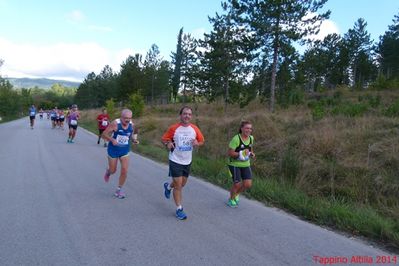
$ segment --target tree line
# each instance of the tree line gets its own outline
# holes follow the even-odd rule
[[[293,102],[306,92],[315,92],[346,86],[355,89],[366,89],[372,87],[381,89],[398,87],[399,79],[399,14],[394,16],[392,23],[378,41],[374,43],[367,30],[367,22],[360,17],[344,35],[330,34],[322,40],[314,40],[310,38],[319,32],[321,22],[330,17],[330,10],[320,14],[320,10],[328,0],[284,0],[228,0],[222,3],[222,12],[208,18],[213,30],[201,39],[197,39],[180,29],[177,38],[176,51],[171,53],[171,61],[163,59],[157,45],[153,44],[145,56],[138,54],[128,56],[122,63],[119,73],[114,72],[110,66],[106,65],[97,76],[94,72],[88,74],[76,92],[75,101],[81,108],[91,108],[103,106],[111,99],[123,105],[131,97],[142,97],[147,104],[156,104],[170,102],[204,101],[209,102],[221,100],[227,104],[238,103],[243,107],[256,97],[269,105],[272,112],[277,104],[285,105]],[[297,49],[299,44],[307,49],[301,54]]]
[[[130,94],[140,94],[149,103],[159,103],[161,97],[169,102],[204,101],[210,102],[222,99],[226,103],[239,103],[244,106],[256,97],[268,102],[273,112],[275,103],[286,103],[298,92],[312,92],[346,86],[356,89],[365,89],[375,85],[380,88],[394,87],[398,85],[399,75],[399,15],[394,16],[393,23],[381,37],[377,43],[373,42],[367,30],[367,22],[360,17],[344,35],[330,34],[322,40],[311,41],[310,37],[318,33],[322,21],[329,18],[330,12],[318,13],[327,0],[282,1],[278,0],[230,0],[221,3],[223,9],[222,13],[209,18],[213,30],[201,39],[196,39],[181,28],[178,34],[176,51],[172,53],[170,62],[162,59],[157,45],[152,45],[144,60],[140,54],[130,56],[123,62],[119,73],[115,73],[106,65],[99,75],[89,74],[77,91],[76,99],[83,107],[97,107],[103,105],[108,98],[123,102]],[[306,49],[301,55],[296,48],[296,44],[306,45]]]
[[[27,88],[15,89],[9,81],[1,77],[0,78],[0,117],[10,118],[27,115],[28,109],[32,104],[44,110],[49,110],[55,107],[66,108],[72,105],[73,103],[77,88],[65,87],[60,84],[55,84],[48,90],[36,87],[32,88]]]
[[[79,87],[76,94],[76,103],[82,107],[91,108],[102,106],[110,99],[121,101],[128,99],[132,95],[140,95],[150,102],[155,103],[161,96],[168,100],[170,72],[171,67],[169,62],[161,58],[159,49],[157,45],[153,44],[144,59],[139,53],[134,56],[129,56],[121,65],[121,69],[119,73],[114,73],[112,69],[109,65],[105,66],[97,76],[94,72],[89,73]]]

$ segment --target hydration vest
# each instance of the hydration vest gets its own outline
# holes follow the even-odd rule
[[[237,134],[240,142],[238,146],[237,148],[236,146],[235,152],[241,152],[239,151],[247,149],[251,152],[252,152],[253,139],[251,135],[250,137],[249,135],[250,141],[248,145],[244,144],[244,143],[241,138],[240,134]],[[230,162],[235,161],[237,160],[230,157]]]
[[[238,134],[239,141],[240,141],[239,145],[235,150],[235,152],[239,152],[239,151],[247,149],[252,152],[252,147],[253,141],[252,136],[248,137],[250,138],[250,143],[247,145],[245,145],[241,138],[240,134]]]

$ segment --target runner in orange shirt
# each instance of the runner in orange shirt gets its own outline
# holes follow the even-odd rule
[[[179,220],[183,220],[187,218],[187,216],[183,210],[182,203],[182,190],[186,183],[190,172],[190,168],[192,160],[192,153],[193,147],[204,145],[204,139],[203,135],[198,127],[190,123],[192,116],[192,109],[185,105],[180,111],[180,122],[172,125],[162,137],[162,141],[169,151],[169,174],[172,178],[172,183],[164,182],[164,194],[166,198],[170,198],[171,191],[173,188],[173,197],[177,208],[176,211],[176,216]]]

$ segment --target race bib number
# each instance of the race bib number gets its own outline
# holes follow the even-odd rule
[[[77,125],[78,123],[78,121],[76,120],[70,120],[70,125]]]
[[[64,116],[62,115],[59,117],[62,119],[64,119]]]
[[[129,137],[127,136],[121,135],[117,135],[116,140],[119,145],[128,145],[129,139]]]
[[[192,140],[189,136],[183,135],[182,135],[178,137],[178,150],[181,151],[191,151],[192,149]]]
[[[102,126],[104,126],[104,127],[108,125],[108,121],[107,120],[103,120],[102,122]]]
[[[33,111],[31,111],[30,114],[30,116],[35,116],[35,112]]]

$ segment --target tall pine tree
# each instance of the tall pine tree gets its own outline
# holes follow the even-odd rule
[[[256,37],[257,49],[261,51],[268,51],[269,47],[272,48],[270,61],[272,62],[271,71],[270,98],[270,110],[274,112],[275,98],[276,74],[278,70],[278,61],[280,55],[281,47],[288,46],[294,41],[302,41],[306,36],[317,33],[323,20],[329,17],[330,11],[320,14],[315,13],[324,5],[327,0],[256,0],[229,0],[232,8],[236,9],[239,16],[238,20],[243,21],[250,26],[253,36]],[[266,62],[263,58],[261,61]]]
[[[220,15],[216,13],[215,17],[209,19],[213,26],[213,29],[210,34],[205,34],[205,39],[202,43],[201,64],[201,74],[203,81],[202,92],[210,102],[215,100],[219,97],[223,97],[226,108],[228,103],[233,99],[240,99],[238,95],[231,96],[233,86],[234,92],[239,94],[240,90],[237,87],[247,82],[248,72],[248,66],[252,55],[250,37],[248,33],[248,29],[238,20],[237,10],[233,9],[230,3],[222,3],[222,7],[226,14]]]
[[[369,34],[366,29],[367,23],[363,18],[359,18],[355,23],[353,28],[348,30],[348,32],[344,35],[344,39],[346,46],[348,50],[350,62],[349,69],[349,73],[351,84],[349,84],[359,88],[364,88],[368,82],[375,78],[376,72],[376,68],[374,65],[372,55],[372,41]]]
[[[399,79],[399,14],[394,16],[393,24],[389,26],[389,30],[385,32],[385,35],[381,36],[377,47],[377,51],[379,55],[380,71],[386,78],[391,79]]]
[[[173,73],[171,82],[172,92],[172,97],[175,103],[177,99],[177,95],[180,87],[181,78],[181,74],[182,54],[182,42],[183,28],[181,28],[178,35],[178,39],[177,43],[176,52],[171,55],[172,59],[173,69]]]

